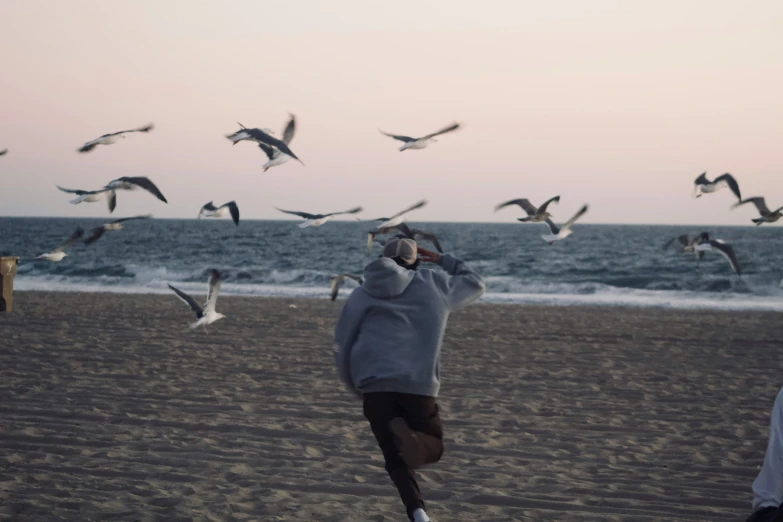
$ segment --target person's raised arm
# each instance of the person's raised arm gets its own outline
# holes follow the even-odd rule
[[[485,291],[485,285],[481,277],[462,261],[449,254],[439,254],[419,247],[418,251],[421,261],[439,264],[450,277],[436,277],[435,281],[445,298],[450,310],[457,310],[468,305],[480,297]]]

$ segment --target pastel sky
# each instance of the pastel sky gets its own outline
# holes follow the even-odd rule
[[[54,186],[95,189],[120,176],[149,176],[169,198],[168,206],[141,192],[120,193],[114,217],[150,213],[158,217],[195,217],[202,203],[237,200],[244,218],[282,218],[274,207],[326,213],[363,204],[367,218],[390,214],[424,197],[431,203],[411,220],[434,221],[514,221],[516,210],[493,213],[494,204],[512,197],[527,197],[536,203],[560,193],[560,205],[552,209],[557,221],[567,219],[583,202],[592,205],[584,223],[750,224],[752,205],[729,212],[733,199],[728,189],[694,201],[691,196],[693,178],[705,170],[710,177],[729,171],[736,175],[745,196],[764,195],[772,207],[783,203],[783,1],[738,2],[734,0],[469,1],[193,1],[24,0],[0,2],[0,148],[11,151],[0,159],[0,216],[108,216],[104,203],[73,205]],[[232,146],[224,136],[237,129],[237,122],[281,131],[289,112],[296,115],[300,126],[291,146],[307,166],[292,162],[262,173],[265,156],[250,142]],[[436,130],[456,120],[465,126],[424,150],[397,152],[398,143],[379,134],[378,129],[416,136]],[[157,129],[81,155],[75,151],[82,143],[105,133],[151,123]]]

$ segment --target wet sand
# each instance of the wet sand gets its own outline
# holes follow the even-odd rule
[[[14,313],[0,315],[0,520],[235,521],[402,521],[406,518],[357,401],[338,382],[332,359],[331,334],[342,304],[327,301],[221,297],[217,308],[228,316],[205,332],[188,330],[191,313],[173,296],[16,292]],[[420,483],[435,521],[693,521],[739,521],[749,514],[752,483],[764,454],[769,411],[783,379],[782,314],[587,307],[558,308],[479,304],[452,316],[444,347],[441,398],[447,448],[442,462],[422,471]]]

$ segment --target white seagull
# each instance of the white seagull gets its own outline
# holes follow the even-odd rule
[[[500,204],[495,207],[496,212],[505,207],[512,205],[518,205],[528,214],[527,217],[517,219],[522,222],[543,222],[552,217],[552,216],[547,210],[548,205],[553,202],[559,203],[561,197],[558,195],[544,202],[541,206],[537,208],[527,199],[514,199]]]
[[[58,184],[57,188],[64,192],[77,195],[78,197],[70,201],[71,204],[78,204],[84,202],[97,202],[106,197],[107,202],[110,213],[113,212],[116,206],[116,194],[114,190],[105,188],[103,189],[93,191],[89,191],[77,189],[69,189],[61,187]]]
[[[347,279],[351,279],[355,281],[360,285],[364,284],[363,283],[363,279],[361,276],[352,274],[340,274],[333,276],[330,282],[330,297],[331,301],[335,301],[338,295],[339,289],[342,283]]]
[[[380,231],[386,228],[394,228],[405,220],[404,215],[412,211],[423,207],[427,204],[427,200],[422,200],[417,203],[398,213],[389,218],[381,218],[374,220],[382,222],[374,230]]]
[[[317,227],[321,226],[331,219],[333,216],[355,214],[360,212],[364,209],[361,207],[356,207],[349,210],[324,214],[312,214],[304,212],[284,210],[276,207],[276,209],[281,212],[301,217],[306,220],[298,225],[299,228],[313,227]]]
[[[98,227],[91,229],[90,234],[83,242],[87,245],[91,244],[99,239],[107,231],[114,231],[122,229],[124,226],[124,222],[132,220],[144,219],[148,219],[152,217],[152,215],[139,215],[141,216],[128,217],[115,220]]]
[[[772,212],[767,206],[764,197],[754,197],[743,200],[741,200],[732,207],[732,209],[747,203],[753,203],[756,207],[761,217],[752,219],[752,220],[757,226],[766,223],[773,223],[779,220],[783,215],[783,206]]]
[[[121,131],[113,133],[105,134],[91,141],[86,142],[82,147],[78,149],[78,152],[85,153],[91,151],[98,145],[109,145],[115,143],[120,138],[126,138],[125,134],[133,132],[141,132],[146,133],[154,129],[153,123],[145,126],[134,129]]]
[[[81,240],[84,234],[84,230],[79,226],[72,235],[64,242],[50,252],[39,255],[34,259],[40,259],[52,262],[59,262],[67,255],[64,251],[64,249]]]
[[[404,142],[404,144],[400,147],[399,151],[403,151],[407,149],[422,149],[427,147],[430,141],[435,142],[434,137],[450,132],[454,131],[460,128],[460,123],[454,123],[436,132],[417,138],[410,137],[402,135],[396,135],[387,133],[379,129],[381,133],[396,140]]]
[[[739,200],[741,200],[740,190],[737,182],[733,176],[729,173],[726,173],[718,177],[713,181],[709,181],[706,176],[706,171],[694,180],[694,188],[693,197],[700,198],[703,194],[715,192],[723,188],[728,187]]]
[[[196,314],[197,319],[194,323],[190,324],[190,328],[195,328],[203,326],[206,333],[206,326],[215,322],[225,317],[224,315],[215,311],[215,307],[221,283],[219,270],[211,269],[210,272],[208,295],[203,307],[198,304],[194,298],[169,284],[169,288],[175,292],[177,296],[191,308]]]
[[[225,136],[235,144],[241,141],[246,140],[254,141],[260,144],[264,144],[272,147],[304,164],[293,152],[289,147],[286,141],[286,137],[290,140],[293,136],[295,128],[295,122],[292,124],[290,120],[289,123],[284,132],[283,140],[275,138],[268,129],[247,128],[239,122],[241,129],[232,134]],[[289,131],[290,126],[290,135],[286,135],[285,131]]]
[[[198,218],[221,218],[230,214],[231,217],[236,226],[238,226],[240,217],[239,209],[235,201],[231,201],[216,208],[211,200],[210,202],[202,206],[198,214]]]
[[[266,154],[268,161],[263,166],[263,171],[266,172],[269,168],[286,163],[292,156],[281,152],[279,149],[258,140],[258,147]],[[296,120],[294,115],[290,113],[290,119],[283,131],[282,142],[288,145],[293,138],[296,128]],[[267,134],[274,137],[273,133],[267,129],[263,129]]]
[[[704,256],[704,250],[697,250],[696,245],[701,241],[705,239],[709,240],[709,236],[706,231],[692,237],[687,234],[683,234],[668,241],[663,247],[665,251],[670,245],[676,241],[680,243],[681,247],[680,252],[685,253],[695,253],[698,259],[702,259]]]
[[[550,231],[550,234],[543,234],[541,237],[551,246],[555,241],[562,240],[571,235],[573,232],[570,228],[576,220],[588,211],[588,205],[585,204],[579,211],[564,224],[559,227],[552,222],[548,217],[545,222]]]

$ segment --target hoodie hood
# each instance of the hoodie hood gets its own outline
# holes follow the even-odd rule
[[[388,299],[402,294],[409,285],[415,276],[416,272],[402,267],[396,264],[396,262],[389,258],[378,258],[367,265],[364,270],[364,282],[361,287],[366,292],[373,297],[381,299]]]

